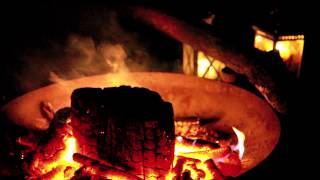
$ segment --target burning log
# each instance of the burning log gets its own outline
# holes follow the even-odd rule
[[[195,140],[182,137],[183,136],[178,136],[177,138],[178,142],[183,142],[183,145],[186,146],[190,146],[190,147],[192,150],[191,146],[197,146],[198,149],[212,149],[219,148],[220,146],[220,145],[216,143],[203,140],[199,139],[195,139]]]
[[[89,172],[89,174],[93,175],[97,175],[104,178],[108,178],[113,176],[117,176],[117,178],[119,178],[131,180],[140,180],[142,179],[138,177],[133,175],[126,171],[126,169],[118,165],[112,164],[109,162],[102,161],[90,158],[90,157],[85,156],[78,153],[76,153],[73,155],[73,159],[77,162],[81,163],[81,164],[85,165],[84,171]]]
[[[215,179],[219,180],[223,179],[219,175],[219,171],[214,164],[214,163],[211,159],[211,165],[209,162],[210,160],[202,161],[198,159],[190,158],[182,156],[176,156],[175,162],[176,162],[174,167],[171,170],[166,179]]]
[[[227,43],[227,39],[201,28],[188,24],[176,18],[167,15],[159,11],[153,9],[142,7],[131,7],[130,10],[134,18],[142,21],[165,33],[175,39],[184,43],[191,45],[195,49],[203,51],[206,54],[220,60],[237,73],[245,75],[249,80],[265,97],[268,102],[279,112],[284,113],[287,111],[288,92],[288,71],[285,66],[280,57],[279,54],[271,52],[265,53],[254,49],[249,53],[242,50],[238,47],[234,47],[233,43]]]
[[[238,159],[238,154],[237,154],[233,152],[231,153],[230,153],[224,157],[223,158],[219,158],[213,159],[214,163],[221,173],[225,176],[229,176],[234,177],[238,176],[241,170],[241,162],[239,158]]]
[[[123,165],[119,165],[103,160],[105,161],[94,159],[89,157],[78,153],[74,153],[73,156],[73,160],[82,164],[86,166],[94,166],[100,168],[115,168],[123,171],[127,171],[129,169],[126,167],[121,166]]]
[[[95,166],[91,166],[89,167],[85,167],[80,170],[84,171],[79,174],[81,174],[80,177],[89,177],[95,179],[106,179],[110,180],[112,179],[131,180],[142,180],[142,179],[125,171],[109,168],[105,168],[103,169]],[[73,179],[75,179],[74,177]]]
[[[196,157],[200,159],[202,157],[210,157],[215,158],[222,157],[228,154],[229,152],[230,154],[230,148],[228,148],[224,147],[224,148],[213,149],[201,151],[193,152],[181,152],[178,154],[184,157],[190,157],[188,158]]]
[[[179,136],[177,137],[176,146],[175,144],[176,148],[175,154],[181,156],[190,158],[194,158],[195,157],[203,161],[204,161],[211,158],[219,158],[223,157],[231,152],[231,151],[230,147],[226,146],[224,147],[220,147],[219,144],[214,143],[201,140],[192,140]]]
[[[215,125],[215,128],[212,128],[212,124],[213,125],[221,119],[222,118],[218,116],[214,116],[214,117],[207,118],[193,117],[177,117],[175,120],[175,132],[177,136],[185,137],[186,138],[192,140],[190,139],[197,139],[197,143],[200,144],[203,139],[204,141],[202,142],[206,143],[213,142],[215,142],[210,144],[217,144],[213,146],[227,147],[231,145],[235,139],[237,137],[233,135],[231,127],[230,130],[223,127],[219,127]],[[193,143],[193,140],[192,141],[188,144]]]
[[[102,159],[119,164],[126,164],[134,169],[134,174],[145,179],[149,176],[154,176],[160,178],[170,169],[174,154],[174,133],[173,112],[171,104],[162,100],[159,94],[143,88],[132,88],[123,86],[118,88],[107,88],[103,89],[91,88],[85,88],[77,89],[73,92],[72,98],[71,122],[74,129],[74,134],[78,141],[81,154],[97,159]]]
[[[210,160],[205,161],[205,163],[209,170],[210,174],[212,174],[213,178],[213,179],[218,180],[220,180],[224,179],[224,175],[223,177],[222,173],[220,173],[217,167],[212,159],[208,159]]]
[[[65,124],[65,126],[59,127],[56,128],[52,136],[46,144],[39,144],[37,150],[33,156],[33,160],[27,169],[30,175],[29,178],[52,179],[67,179],[73,176],[74,171],[79,168],[79,163],[72,161],[72,155],[76,150],[76,141],[72,134],[72,128],[69,124]]]

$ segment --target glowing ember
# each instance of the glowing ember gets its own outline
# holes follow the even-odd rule
[[[62,133],[62,135],[51,141],[47,145],[44,149],[45,153],[39,152],[36,153],[34,160],[31,165],[31,172],[36,176],[41,177],[45,179],[54,179],[58,180],[63,179],[69,179],[73,176],[75,171],[80,168],[80,164],[74,161],[72,157],[75,152],[77,152],[77,143],[75,139],[72,134],[72,129],[68,124],[63,128],[57,130],[57,133]]]
[[[233,146],[230,147],[234,150],[238,150],[239,152],[239,158],[242,159],[245,149],[244,144],[245,138],[245,134],[236,128],[234,127],[232,127],[232,128],[237,136],[238,141],[237,145]]]
[[[66,150],[64,157],[63,156],[64,161],[69,163],[73,162],[73,158],[72,157],[75,152],[77,152],[76,149],[76,139],[73,137],[68,137],[70,138],[66,138],[65,142]]]
[[[197,140],[187,139],[181,136],[177,136],[175,143],[174,161],[173,161],[171,170],[167,174],[165,177],[166,180],[189,178],[203,180],[219,180],[223,179],[223,176],[235,176],[240,171],[241,167],[240,158],[242,158],[244,151],[244,143],[245,137],[243,133],[237,129],[233,127],[233,129],[238,138],[238,141],[236,145],[226,146],[219,146],[218,144],[207,142],[209,143],[199,142],[202,140]],[[58,137],[52,139],[42,151],[49,151],[49,156],[38,151],[31,166],[31,171],[34,176],[44,179],[70,179],[74,176],[74,172],[79,169],[82,163],[76,159],[78,163],[72,159],[77,151],[77,141],[73,135],[71,126],[67,124],[66,126],[57,130],[56,134]],[[128,172],[110,167],[102,171],[97,164],[92,166],[85,164],[84,168],[82,168],[82,172],[90,176],[97,176],[110,179],[140,179],[139,177],[132,175]],[[151,171],[145,175],[146,179],[156,179]],[[50,149],[54,151],[50,153]],[[61,143],[63,147],[61,148]]]
[[[195,158],[201,161],[205,161],[209,159],[214,158],[220,157],[226,155],[229,151],[229,147],[213,148],[209,146],[211,145],[202,145],[196,144],[197,142],[197,140],[195,140],[191,143],[183,139],[183,137],[179,136],[176,138],[175,147],[175,156],[181,156],[189,158]]]
[[[183,174],[187,174],[191,179],[210,180],[214,179],[217,180],[222,179],[222,175],[217,168],[214,161],[221,161],[224,165],[224,159],[228,159],[225,161],[228,162],[229,155],[232,153],[230,147],[214,147],[210,144],[197,143],[197,140],[192,140],[186,139],[181,136],[177,136],[175,144],[175,156],[172,167],[170,171],[166,176],[166,180],[171,180],[179,177]],[[241,166],[239,159],[237,167]],[[229,167],[227,165],[222,167]],[[237,168],[237,170],[241,168]]]
[[[58,179],[56,180],[63,179],[69,179],[73,176],[75,171],[79,168],[80,168],[80,164],[76,162],[74,162],[72,156],[74,155],[72,154],[76,152],[76,139],[73,136],[69,137],[65,137],[64,140],[65,149],[61,154],[59,160],[54,163],[54,166],[57,167],[63,167],[61,172],[57,173],[58,174],[51,179]],[[50,163],[48,166],[52,166]]]

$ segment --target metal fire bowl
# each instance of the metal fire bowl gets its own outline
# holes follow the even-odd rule
[[[2,109],[9,119],[18,124],[33,129],[44,129],[48,128],[48,123],[42,116],[39,108],[42,101],[46,101],[51,103],[55,110],[65,107],[70,106],[70,97],[73,90],[77,88],[86,87],[106,87],[126,85],[148,88],[157,92],[166,100],[172,103],[174,109],[175,117],[194,116],[199,116],[203,118],[207,118],[219,116],[220,118],[216,123],[212,123],[212,129],[216,126],[232,127],[233,126],[244,132],[246,136],[245,147],[245,152],[242,160],[243,164],[243,170],[241,174],[256,166],[269,155],[277,144],[280,134],[280,126],[277,116],[268,103],[251,93],[247,91],[229,84],[180,74],[140,72],[139,73],[117,74],[108,74],[81,78],[73,80],[63,81],[30,92],[11,101]]]

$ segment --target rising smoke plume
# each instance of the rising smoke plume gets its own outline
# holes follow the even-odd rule
[[[118,20],[116,11],[108,9],[102,10],[89,10],[83,14],[79,21],[81,21],[80,33],[70,32],[62,42],[52,39],[49,44],[45,48],[33,49],[26,51],[21,58],[23,63],[20,71],[16,75],[17,84],[23,93],[58,81],[79,78],[81,77],[113,72],[148,71],[155,61],[144,46],[138,39],[139,34],[125,30],[120,24]],[[91,17],[86,15],[92,13]]]

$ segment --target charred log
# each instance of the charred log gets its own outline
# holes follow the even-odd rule
[[[101,158],[117,164],[126,164],[134,169],[135,175],[145,178],[149,175],[160,177],[164,175],[170,168],[173,159],[174,151],[174,133],[173,110],[171,104],[162,100],[158,93],[142,88],[132,88],[124,86],[117,88],[107,88],[103,89],[91,88],[84,88],[75,90],[72,95],[72,101],[71,120],[75,135],[80,145],[80,153],[93,158]]]
[[[133,175],[122,167],[118,165],[112,164],[108,162],[98,160],[82,155],[78,153],[73,154],[73,159],[78,162],[84,165],[83,171],[85,172],[89,172],[90,176],[95,176],[93,175],[99,176],[102,178],[106,178],[109,176],[118,176],[119,179],[142,180],[136,176]]]
[[[98,168],[105,169],[111,168],[118,169],[123,171],[127,171],[130,170],[130,169],[121,165],[114,164],[110,162],[106,161],[103,161],[91,158],[78,153],[74,153],[76,154],[73,154],[73,160],[82,164],[86,166],[94,166]]]

